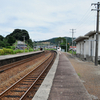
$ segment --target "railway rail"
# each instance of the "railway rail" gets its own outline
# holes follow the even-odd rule
[[[0,67],[0,73],[1,73],[7,70],[20,65],[33,60],[34,59],[47,53],[45,52],[43,53],[38,55],[25,59],[12,63],[5,65]]]
[[[7,89],[0,94],[0,100],[27,100],[33,97],[33,96],[39,87],[38,85],[40,85],[40,84],[43,80],[47,73],[50,68],[50,66],[53,62],[55,57],[55,53],[53,52],[51,52],[50,56],[43,62],[34,69],[28,73],[12,85]]]
[[[11,85],[17,81],[26,74],[30,71],[34,69],[35,68],[47,58],[50,54],[50,52],[46,51],[44,53],[40,54],[37,56],[35,56],[33,60],[28,62],[27,60],[25,63],[24,63],[18,66],[16,66],[8,70],[3,71],[5,72],[0,73],[0,93],[6,89]]]

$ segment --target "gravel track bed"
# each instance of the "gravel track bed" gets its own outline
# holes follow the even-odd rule
[[[6,71],[2,73],[0,73],[0,93],[10,86],[11,85],[22,77],[30,71],[35,68],[47,58],[48,58],[49,55],[50,57],[50,53],[46,54],[44,54],[44,55],[33,60],[29,62],[27,62],[19,66]]]

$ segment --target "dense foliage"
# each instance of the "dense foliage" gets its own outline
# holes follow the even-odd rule
[[[23,36],[25,36],[25,42],[28,44],[30,44],[28,45],[32,47],[33,45],[32,41],[29,36],[28,32],[26,30],[16,29],[15,30],[4,38],[1,34],[0,37],[0,47],[6,47],[6,48],[13,45],[14,44],[16,40],[24,41],[24,40]]]
[[[4,48],[2,49],[0,49],[0,55],[12,54],[21,53],[24,51],[22,50],[16,50]]]
[[[56,38],[57,45],[59,46],[66,51],[66,38],[60,37],[58,38]],[[69,43],[67,41],[67,52],[69,49]]]
[[[0,35],[0,48],[10,46],[10,44],[9,44],[7,39]]]
[[[8,48],[2,48],[4,49],[0,49],[0,55],[4,55],[11,54],[23,53],[24,51],[24,50],[17,49],[15,50]],[[27,52],[37,51],[39,49],[34,50],[30,48],[31,49],[25,49],[25,53],[26,52]]]
[[[25,39],[26,41],[29,40],[29,35],[27,31],[26,30],[16,29],[12,32],[12,33],[6,36],[6,38],[9,38],[11,36],[15,38],[17,40],[23,41],[23,36],[25,36]]]
[[[1,34],[0,36],[0,40],[3,41],[4,38]]]

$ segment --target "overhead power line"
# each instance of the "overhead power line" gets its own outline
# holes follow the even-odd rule
[[[87,18],[90,14],[91,13],[90,9],[91,5],[86,12],[80,19],[77,25],[76,24],[76,28],[80,26],[85,19],[87,19]]]

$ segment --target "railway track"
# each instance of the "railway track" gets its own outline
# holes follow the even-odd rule
[[[38,66],[33,70],[28,73],[12,85],[7,89],[0,94],[0,100],[26,100],[30,99],[28,100],[32,99],[33,96],[39,87],[39,86],[43,80],[47,73],[50,68],[51,63],[52,64],[55,57],[55,53],[53,52],[52,52],[48,59],[47,59]]]
[[[5,72],[0,73],[0,93],[6,89],[11,85],[17,81],[26,74],[30,71],[34,69],[35,68],[47,58],[50,54],[50,52],[46,51],[46,52],[41,54],[40,56],[40,54],[33,59],[33,60],[28,62],[27,60],[25,63],[24,63],[18,66],[16,66],[10,69],[3,71]]]
[[[0,67],[0,73],[1,73],[12,68],[20,65],[33,60],[33,59],[37,59],[36,58],[41,56],[47,53],[48,52],[44,52],[44,53],[38,55],[25,59],[12,63],[5,65]]]

